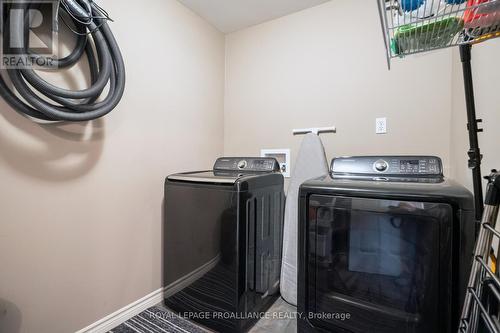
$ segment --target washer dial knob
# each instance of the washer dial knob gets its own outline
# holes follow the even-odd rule
[[[247,161],[243,160],[239,162],[238,163],[238,169],[240,169],[241,170],[246,168],[248,164]]]
[[[378,160],[374,165],[374,169],[379,172],[383,172],[387,171],[389,166],[387,162],[383,160]]]

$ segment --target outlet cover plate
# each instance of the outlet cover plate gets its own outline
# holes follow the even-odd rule
[[[291,153],[290,149],[262,149],[261,152],[261,157],[271,157],[276,159],[280,165],[281,171],[281,172],[285,178],[290,178],[291,176]]]
[[[383,117],[385,118],[377,118],[376,121],[376,134],[386,134],[387,132],[387,118]]]

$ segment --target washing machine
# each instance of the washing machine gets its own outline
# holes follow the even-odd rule
[[[432,156],[367,156],[338,158],[333,160],[330,175],[303,183],[300,190],[298,312],[305,315],[299,317],[298,332],[401,333],[441,333],[456,332],[472,260],[476,226],[472,194],[462,186],[444,177],[441,158]]]
[[[278,162],[272,158],[218,158],[212,170],[177,174],[167,177],[165,184],[164,241],[164,282],[166,286],[165,305],[182,316],[218,332],[244,332],[250,328],[278,297],[282,248],[284,204],[284,180]]]

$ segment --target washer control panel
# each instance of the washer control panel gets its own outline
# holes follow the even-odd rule
[[[219,158],[216,162],[213,169],[215,170],[234,171],[264,172],[272,172],[281,170],[279,164],[276,159],[272,158],[232,158]]]
[[[443,177],[443,171],[442,162],[439,157],[429,156],[361,156],[357,157],[345,157],[337,158],[332,161],[331,172],[335,175],[342,175],[379,176],[383,175],[387,176],[408,177]]]

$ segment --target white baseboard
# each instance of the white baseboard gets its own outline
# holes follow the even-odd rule
[[[96,322],[76,332],[77,333],[105,333],[114,328],[147,309],[160,303],[164,300],[165,297],[169,297],[186,287],[190,285],[213,268],[220,260],[220,256],[217,256],[202,266],[164,288],[161,288],[126,306],[120,309]]]
[[[164,293],[164,287],[157,290],[130,304],[120,309],[96,322],[76,332],[77,333],[105,333],[145,310],[162,302]]]

